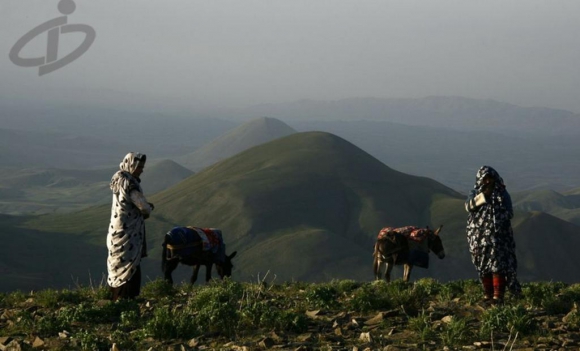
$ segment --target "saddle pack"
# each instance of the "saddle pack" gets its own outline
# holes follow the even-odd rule
[[[431,230],[424,228],[420,228],[413,226],[406,226],[397,228],[391,227],[382,228],[379,232],[377,240],[389,240],[392,242],[396,242],[396,237],[398,236],[406,238],[408,243],[408,252],[398,251],[397,252],[395,264],[408,263],[408,264],[422,268],[428,268],[429,264],[429,251],[427,239]]]
[[[167,259],[176,259],[189,256],[189,255],[193,254],[197,247],[201,247],[201,251],[208,251],[215,254],[224,250],[224,244],[221,230],[216,228],[202,228],[189,226],[187,227],[175,227],[166,234],[169,237],[166,239],[167,255]]]

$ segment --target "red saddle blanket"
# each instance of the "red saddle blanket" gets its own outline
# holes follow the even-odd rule
[[[377,239],[379,240],[388,238],[395,235],[401,235],[411,240],[419,243],[424,241],[428,237],[429,233],[429,229],[425,228],[420,228],[412,226],[407,226],[403,227],[396,228],[392,227],[388,227],[382,228],[379,232]]]

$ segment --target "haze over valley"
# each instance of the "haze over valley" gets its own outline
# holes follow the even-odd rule
[[[532,0],[474,2],[440,1],[273,1],[216,2],[175,0],[170,3],[54,0],[39,2],[8,0],[0,3],[0,234],[0,291],[43,289],[102,283],[107,253],[105,241],[111,206],[110,180],[125,155],[132,150],[148,155],[141,183],[147,199],[156,205],[147,225],[149,257],[143,261],[144,281],[160,278],[161,238],[171,227],[191,225],[222,228],[229,253],[237,249],[234,280],[249,281],[267,273],[278,281],[372,280],[372,246],[379,230],[386,226],[445,226],[441,235],[448,256],[442,261],[431,255],[430,270],[415,269],[413,279],[429,276],[442,281],[477,278],[466,245],[464,199],[474,184],[478,167],[489,164],[502,175],[517,213],[513,220],[521,279],[525,282],[541,280],[579,282],[574,249],[580,242],[580,115],[579,22],[580,2],[566,1],[555,3]],[[76,25],[31,37],[39,27],[63,22]],[[91,28],[96,35],[90,46],[70,28]],[[175,280],[187,279],[191,270],[179,267]],[[45,75],[40,69],[55,62],[61,67]]]

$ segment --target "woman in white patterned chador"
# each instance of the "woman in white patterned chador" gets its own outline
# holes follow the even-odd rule
[[[465,207],[469,214],[467,222],[467,237],[472,260],[477,270],[483,286],[486,300],[496,302],[503,301],[506,286],[515,295],[519,295],[522,290],[517,279],[517,261],[515,253],[515,244],[511,222],[513,211],[511,198],[505,187],[503,180],[494,168],[487,166],[482,166],[477,173],[475,186],[466,200]]]
[[[127,154],[120,165],[120,170],[113,175],[110,185],[113,194],[110,223],[107,238],[108,257],[107,261],[108,273],[108,283],[111,288],[113,300],[124,298],[134,298],[140,294],[141,274],[140,266],[141,258],[147,256],[144,220],[148,218],[154,206],[147,202],[143,194],[139,178],[143,171],[147,155],[132,152]]]

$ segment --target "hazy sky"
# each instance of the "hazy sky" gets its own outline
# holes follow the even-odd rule
[[[38,76],[38,69],[18,67],[9,60],[9,52],[18,39],[37,25],[62,15],[58,9],[59,0],[0,0],[0,97],[43,103],[48,101],[112,106],[199,109],[211,107],[243,107],[255,104],[305,99],[332,100],[353,97],[397,98],[451,95],[500,100],[524,106],[547,106],[580,112],[580,0],[540,1],[532,0],[490,1],[450,0],[394,1],[237,0],[225,1],[76,0],[76,11],[68,16],[68,23],[89,24],[96,32],[96,40],[85,54],[67,66],[43,76]],[[22,57],[45,57],[47,36],[43,34],[29,43],[21,52]],[[60,35],[59,58],[74,50],[82,42],[84,34]]]

